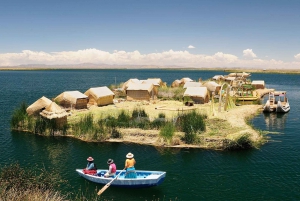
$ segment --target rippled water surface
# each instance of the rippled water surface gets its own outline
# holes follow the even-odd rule
[[[256,128],[277,133],[269,135],[271,140],[259,149],[227,152],[193,149],[167,149],[123,143],[90,143],[82,142],[77,139],[45,137],[15,132],[11,132],[9,128],[9,122],[12,111],[23,101],[31,104],[42,96],[52,98],[64,91],[77,90],[84,92],[91,87],[103,86],[126,81],[130,78],[145,79],[149,77],[160,77],[170,85],[173,80],[188,77],[197,80],[201,78],[205,80],[217,74],[225,74],[224,72],[208,71],[156,70],[54,70],[50,71],[0,71],[0,112],[0,163],[1,167],[14,161],[18,161],[21,165],[32,166],[36,164],[47,167],[53,167],[59,171],[64,179],[69,181],[71,187],[63,187],[63,192],[75,192],[81,189],[87,193],[95,193],[95,189],[103,187],[89,182],[76,175],[75,169],[85,167],[87,156],[93,156],[99,168],[107,168],[106,162],[108,158],[113,158],[119,168],[123,167],[125,156],[130,151],[134,153],[137,164],[136,169],[161,170],[168,172],[165,181],[157,187],[142,189],[126,189],[111,187],[104,192],[103,197],[107,199],[120,200],[233,200],[300,200],[300,144],[299,119],[300,75],[260,74],[252,74],[251,80],[265,80],[267,87],[279,90],[286,90],[291,106],[291,110],[288,114],[280,115],[273,114],[269,115],[259,114],[253,119],[252,123]]]

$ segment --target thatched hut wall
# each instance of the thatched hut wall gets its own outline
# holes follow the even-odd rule
[[[78,109],[85,109],[87,108],[88,98],[86,95],[78,91],[66,91],[57,96],[54,100],[56,102],[61,106],[65,108]]]
[[[60,102],[59,101],[60,106],[65,107],[63,108],[80,109],[87,109],[88,99],[89,98],[83,98],[81,99],[77,99],[76,103],[74,104],[73,104],[70,102],[66,100],[64,100]]]
[[[194,103],[198,104],[202,104],[210,102],[209,101],[209,95],[208,91],[206,87],[188,87],[184,93],[184,97],[190,97],[194,102]]]
[[[265,87],[265,82],[262,80],[253,80],[251,84],[251,85],[255,87],[255,89],[264,89]]]
[[[146,90],[127,90],[127,99],[128,101],[139,100],[144,100],[149,101],[151,98],[151,94],[150,96],[151,91],[150,93]]]
[[[129,85],[126,91],[127,96],[127,100],[131,101],[134,100],[145,100],[149,101],[151,99],[157,99],[157,96],[158,92],[156,88],[155,88],[153,84],[148,84],[150,83],[144,84],[138,83],[140,84],[133,84]]]
[[[89,99],[89,100],[88,104],[91,105],[103,106],[111,104],[113,104],[113,100],[115,96],[115,95],[108,87],[104,86],[105,87],[101,87],[91,88],[85,92],[85,95],[87,95]]]
[[[114,95],[110,95],[110,96],[99,97],[96,102],[97,102],[98,107],[99,106],[103,106],[108,105],[113,103]]]

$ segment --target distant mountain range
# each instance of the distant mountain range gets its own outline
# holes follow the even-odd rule
[[[287,73],[294,73],[298,74],[300,73],[300,69],[273,69],[267,68],[269,69],[239,67],[199,67],[198,68],[194,67],[189,67],[173,65],[167,65],[163,66],[155,65],[119,65],[101,64],[85,63],[81,63],[81,64],[59,65],[32,64],[13,66],[0,66],[0,70],[45,70],[50,69],[48,70],[55,69],[182,69],[187,70],[191,69],[191,70],[195,69],[200,70],[211,70],[233,72],[266,72]]]
[[[148,69],[167,68],[177,68],[175,69],[181,68],[185,68],[187,67],[173,65],[169,66],[148,65],[120,65],[100,64],[86,63],[82,63],[80,64],[58,65],[54,65],[36,64],[30,64],[14,66],[0,66],[0,68],[4,68],[6,69],[11,68],[9,69],[18,68],[38,69]]]

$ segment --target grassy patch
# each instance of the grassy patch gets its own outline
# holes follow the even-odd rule
[[[197,140],[197,135],[206,130],[205,118],[206,120],[207,116],[194,111],[191,112],[185,113],[180,116],[177,121],[177,126],[179,130],[185,133],[185,135],[183,140],[187,143],[191,144],[196,142]]]
[[[163,141],[166,141],[168,145],[170,145],[176,129],[172,122],[167,122],[161,129],[159,133],[160,137],[161,137],[165,140]]]

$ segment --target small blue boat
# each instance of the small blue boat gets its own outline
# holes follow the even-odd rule
[[[110,185],[115,186],[127,188],[142,188],[156,186],[160,184],[164,181],[166,174],[166,172],[160,171],[152,171],[140,170],[136,170],[137,176],[137,178],[125,178],[125,175],[126,171],[118,170],[117,169],[116,175],[119,175],[118,178],[113,181]],[[108,170],[101,169],[97,170],[97,174],[93,175],[85,174],[83,173],[83,169],[76,169],[76,171],[79,175],[88,180],[97,183],[105,185],[109,183],[112,179],[115,179],[111,177],[107,178],[103,176],[107,171]],[[119,176],[120,171],[121,173]]]

